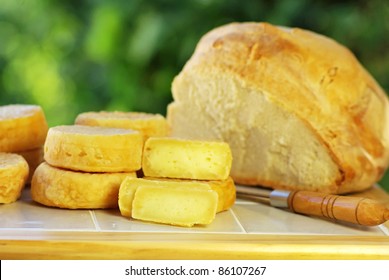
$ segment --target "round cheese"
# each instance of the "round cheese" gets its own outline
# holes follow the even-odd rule
[[[83,125],[96,126],[110,127],[130,129],[138,130],[143,134],[145,139],[146,139],[152,136],[167,136],[169,133],[168,125],[166,120],[163,116],[159,114],[155,114],[139,112],[108,112],[102,111],[100,112],[87,112],[79,114],[75,120],[75,124]]]
[[[75,125],[70,125],[66,126],[58,126],[49,129],[46,142],[44,146],[44,159],[51,165],[68,169],[89,172],[127,172],[139,170],[141,167],[141,160],[143,145],[142,135],[138,132],[133,130],[102,127],[98,127]]]
[[[0,153],[0,203],[11,203],[16,201],[20,197],[22,189],[25,185],[29,172],[29,168],[27,163],[23,157],[19,155],[15,154],[7,153]]]
[[[8,105],[4,106],[0,106],[0,152],[18,152],[38,148],[44,144],[48,128],[45,116],[40,106],[34,105]]]
[[[43,145],[42,147],[26,151],[18,152],[18,154],[22,156],[27,162],[29,166],[29,175],[27,181],[27,183],[30,183],[31,181],[32,176],[37,167],[44,161],[43,154]]]
[[[103,173],[95,173],[77,172],[53,167],[46,163],[42,163],[36,170],[33,176],[31,184],[31,195],[33,200],[39,203],[47,206],[72,209],[93,209],[114,208],[118,207],[118,193],[121,182],[128,176],[136,177],[135,172]]]

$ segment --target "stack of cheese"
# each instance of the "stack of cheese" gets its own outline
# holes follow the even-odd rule
[[[121,185],[119,193],[119,207],[123,216],[149,221],[186,226],[191,226],[195,224],[209,224],[213,219],[216,213],[227,209],[234,203],[236,194],[234,182],[229,176],[231,165],[231,153],[227,143],[200,142],[188,141],[166,138],[171,133],[166,120],[162,115],[139,112],[102,112],[86,112],[77,116],[74,124],[83,125],[122,128],[138,130],[142,133],[145,143],[143,154],[142,169],[137,173],[139,178],[127,177]],[[185,159],[181,157],[186,153],[191,155]],[[157,170],[162,167],[161,172]]]
[[[215,217],[215,213],[228,209],[234,203],[236,194],[234,182],[229,176],[232,158],[228,144],[220,142],[193,141],[168,138],[169,131],[166,119],[160,115],[132,112],[89,112],[78,115],[74,125],[53,127],[49,130],[44,148],[44,162],[36,170],[32,180],[31,191],[33,200],[47,206],[66,208],[85,208],[90,209],[119,207],[123,216],[146,221],[185,226],[191,226],[195,224],[209,224]]]
[[[42,160],[42,147],[45,141],[48,128],[45,116],[40,106],[32,105],[21,105],[12,105],[0,106],[0,185],[0,203],[10,203],[16,201],[20,196],[23,188],[30,179],[36,167]]]
[[[49,129],[44,147],[44,158],[46,162],[42,163],[36,170],[33,176],[31,184],[31,193],[33,200],[47,206],[75,209],[85,209],[114,208],[118,206],[118,193],[121,182],[127,177],[136,177],[136,171],[140,169],[143,144],[142,134],[135,130],[77,125],[56,126]]]
[[[112,208],[118,206],[118,193],[121,182],[127,177],[136,177],[136,172],[141,170],[141,162],[144,140],[151,136],[165,136],[168,132],[166,119],[160,115],[134,112],[86,112],[78,115],[75,121],[75,125],[54,127],[50,129],[45,143],[44,156],[46,162],[39,166],[34,175],[31,191],[34,200],[44,205],[71,209],[80,208],[94,209],[99,208]]]
[[[136,219],[147,221],[183,226],[192,226],[196,224],[210,224],[214,219],[216,213],[227,209],[234,203],[236,194],[234,182],[229,176],[232,160],[231,151],[228,144],[223,142],[199,141],[194,141],[163,137],[151,137],[145,143],[142,162],[142,168],[145,178],[128,178],[122,183],[119,193],[119,207],[122,215]]]
[[[159,114],[155,114],[142,112],[133,112],[111,111],[100,111],[96,112],[92,111],[93,112],[85,112],[78,115],[75,120],[75,125],[81,125],[105,127],[128,129],[139,131],[142,134],[144,143],[149,137],[164,137],[170,135],[170,130],[166,118]],[[141,177],[143,176],[142,170],[138,170],[137,175]]]

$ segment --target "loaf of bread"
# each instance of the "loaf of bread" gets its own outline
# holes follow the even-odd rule
[[[19,155],[10,153],[0,153],[0,203],[11,203],[16,201],[20,197],[22,189],[25,185],[29,172],[29,168],[27,163],[23,157]]]
[[[40,106],[34,105],[21,105],[17,104],[13,105],[0,106],[0,152],[19,152],[34,149],[43,146],[47,133],[48,127],[44,113]]]
[[[223,142],[207,141],[197,141],[166,137],[151,137],[145,142],[142,161],[142,169],[145,176],[153,177],[206,180],[225,180],[229,177],[232,161],[231,151],[228,144]]]
[[[118,196],[120,185],[126,177],[136,177],[135,172],[101,173],[96,173],[78,172],[54,167],[44,162],[36,170],[33,176],[31,184],[31,195],[33,200],[39,203],[47,206],[71,209],[93,209],[118,208]]]
[[[142,136],[139,132],[134,130],[76,125],[68,125],[66,126],[58,126],[50,128],[47,137],[44,147],[44,159],[51,165],[62,168],[87,172],[129,172],[141,169],[141,161],[143,145],[143,140]]]
[[[175,181],[138,178],[127,178],[121,185],[119,192],[119,207],[122,215],[141,220],[160,223],[190,227],[196,224],[209,224],[214,220],[218,204],[218,193],[209,186],[211,185],[198,181]]]
[[[274,26],[266,23],[232,23],[212,30],[200,40],[193,55],[173,82],[172,87],[174,102],[169,105],[167,116],[174,137],[187,137],[193,139],[227,141],[232,149],[233,159],[231,175],[236,183],[265,186],[282,189],[320,191],[330,193],[344,193],[366,189],[379,180],[388,166],[389,156],[389,115],[388,98],[382,89],[348,49],[331,39],[306,30]]]
[[[102,111],[98,112],[87,112],[79,114],[76,118],[75,123],[81,125],[98,126],[120,128],[131,129],[140,131],[143,134],[145,139],[146,139],[152,136],[159,137],[166,136],[170,133],[168,127],[167,121],[163,116],[159,114],[155,114],[140,112],[109,112]]]

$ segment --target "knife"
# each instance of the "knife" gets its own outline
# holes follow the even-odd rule
[[[329,218],[333,220],[343,221],[365,226],[377,226],[389,220],[389,209],[385,204],[372,199],[360,197],[355,197],[327,194],[318,192],[308,191],[297,191],[275,190],[258,187],[236,185],[237,193],[238,197],[249,199],[279,208],[286,208],[293,212],[303,214]]]

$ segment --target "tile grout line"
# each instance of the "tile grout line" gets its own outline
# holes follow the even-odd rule
[[[93,210],[89,210],[89,211],[91,218],[96,230],[99,231],[101,231],[101,229],[97,220],[97,218]]]
[[[234,212],[234,210],[232,208],[228,209],[230,210],[232,215],[238,224],[241,230],[245,233],[246,233],[248,232],[244,229],[243,225],[242,225]]]
[[[383,224],[382,224],[378,226],[381,231],[386,235],[389,236],[389,228],[387,227]]]

